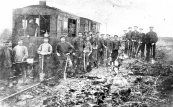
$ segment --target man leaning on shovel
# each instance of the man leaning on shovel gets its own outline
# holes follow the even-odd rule
[[[155,27],[151,26],[150,29],[150,30],[146,35],[146,48],[147,52],[146,57],[146,61],[149,61],[150,50],[151,51],[152,61],[153,62],[155,58],[156,44],[157,40],[158,42],[158,37],[156,32],[153,31],[153,28]]]
[[[40,78],[41,82],[44,78],[48,78],[49,68],[48,69],[49,65],[48,67],[50,59],[50,55],[52,52],[52,46],[48,43],[49,39],[48,40],[48,35],[45,35],[44,39],[44,43],[40,45],[37,51],[37,52],[39,55],[40,64],[41,68],[40,66],[41,69],[40,74]]]
[[[57,45],[57,49],[56,50],[58,58],[59,56],[59,60],[60,66],[59,64],[60,68],[60,72],[58,73],[63,74],[65,80],[66,78],[68,77],[66,76],[70,77],[74,76],[74,73],[73,72],[69,72],[67,71],[69,71],[71,71],[66,68],[70,68],[71,70],[72,66],[72,62],[70,58],[71,53],[72,54],[75,55],[73,52],[74,48],[68,41],[67,43],[65,38],[67,35],[64,36],[64,35],[60,37],[60,41]],[[69,73],[68,74],[67,76],[67,72]]]

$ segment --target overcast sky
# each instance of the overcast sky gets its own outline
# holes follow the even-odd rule
[[[149,26],[154,26],[155,30],[158,34],[158,36],[173,37],[173,11],[172,13],[173,7],[173,0],[47,0],[47,5],[55,7],[68,12],[73,13],[79,16],[81,16],[92,19],[101,23],[102,23],[101,30],[102,34],[106,32],[106,24],[104,23],[107,23],[107,33],[121,35],[124,29],[126,29],[130,26],[133,26],[132,27],[136,25],[143,28],[145,33],[149,31]],[[7,28],[11,29],[12,27],[12,9],[23,7],[30,5],[34,5],[39,3],[39,0],[1,0],[0,7],[0,11],[1,15],[0,20],[1,25],[0,26],[0,31],[4,30],[3,29]]]

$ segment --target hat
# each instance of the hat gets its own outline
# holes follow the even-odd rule
[[[63,34],[60,38],[61,40],[61,38],[65,38],[65,36]]]
[[[118,35],[114,35],[114,37],[118,37]]]
[[[151,28],[155,28],[152,26],[148,27]]]
[[[6,40],[2,42],[5,44],[10,42]]]
[[[86,31],[84,31],[84,33],[89,33]]]
[[[139,30],[143,30],[143,28],[139,28]]]
[[[132,29],[132,27],[128,27],[128,29]]]
[[[136,27],[138,28],[138,26],[133,26]]]

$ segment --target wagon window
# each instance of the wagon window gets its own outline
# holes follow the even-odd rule
[[[95,35],[97,31],[96,30],[96,24],[94,22],[92,25],[92,31]]]
[[[24,23],[25,28],[24,26],[25,31],[25,35],[32,36],[38,36],[38,33],[39,29],[38,31],[39,27],[39,16],[37,15],[29,15],[25,16],[25,18],[26,22],[25,20]]]
[[[68,19],[68,31],[69,35],[67,36],[74,37],[76,36],[76,24],[77,24],[76,20],[72,19]]]
[[[14,25],[15,32],[17,36],[24,36],[25,34],[24,35],[24,30],[26,27],[26,23],[27,25],[24,15],[18,15],[20,16],[16,17],[15,22],[15,27]]]
[[[66,32],[67,34],[68,30],[68,19],[64,17],[64,21],[63,28],[64,32]]]
[[[63,23],[62,18],[63,17],[58,16],[58,17],[57,21],[58,19],[57,27],[57,32],[60,33],[62,32],[63,28],[62,24],[63,25],[62,21]]]

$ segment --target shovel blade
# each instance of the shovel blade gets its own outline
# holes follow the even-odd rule
[[[151,62],[152,65],[153,63],[154,65],[155,61],[152,57]]]
[[[45,74],[44,73],[40,73],[40,81],[43,81],[45,76]]]

